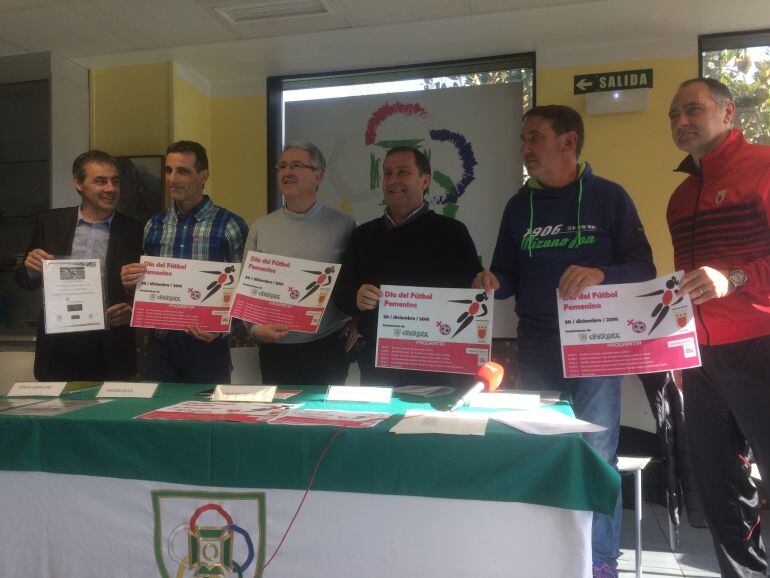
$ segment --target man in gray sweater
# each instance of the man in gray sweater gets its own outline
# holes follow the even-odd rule
[[[259,219],[251,226],[245,250],[318,261],[340,263],[355,222],[352,217],[317,202],[317,192],[325,172],[326,162],[320,150],[310,142],[286,145],[276,167],[279,185],[284,199],[283,207]],[[348,319],[331,301],[315,334],[290,331],[280,324],[256,325],[248,324],[250,333],[260,343],[259,352],[263,383],[281,385],[343,384],[347,376],[348,366],[343,335]]]

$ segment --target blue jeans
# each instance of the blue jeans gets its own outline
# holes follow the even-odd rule
[[[585,441],[603,458],[616,469],[620,418],[620,376],[564,379],[563,374],[559,342],[553,340],[552,334],[543,338],[527,335],[520,325],[517,345],[521,387],[526,389],[545,390],[558,390],[570,397],[576,418],[607,427],[606,431],[583,434]],[[593,513],[592,538],[592,554],[594,565],[608,564],[615,569],[619,552],[621,517],[621,496],[619,492],[613,517],[598,513]]]

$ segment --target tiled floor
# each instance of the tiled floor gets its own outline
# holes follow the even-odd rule
[[[676,552],[671,552],[668,539],[668,515],[664,506],[648,503],[643,505],[642,532],[642,566],[643,576],[651,578],[669,577],[704,578],[719,578],[719,571],[708,530],[692,528],[686,523],[680,524],[679,535],[679,542]],[[635,558],[634,511],[624,509],[621,539],[621,556],[619,562],[620,578],[632,578],[635,574]],[[770,528],[764,527],[762,532],[765,544],[770,543]]]

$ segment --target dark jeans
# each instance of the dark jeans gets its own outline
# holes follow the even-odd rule
[[[770,480],[768,465],[770,461],[770,335],[732,344],[713,346],[700,346],[702,366],[683,371],[683,389],[687,430],[688,451],[697,487],[702,499],[706,520],[711,532],[722,576],[729,578],[764,578],[768,569],[759,526],[759,501],[756,487],[750,477],[750,468],[745,459],[748,442],[755,454],[762,479]]]
[[[558,336],[552,336],[524,335],[520,324],[517,346],[521,388],[538,390],[560,390],[570,397],[576,418],[607,427],[605,431],[583,434],[584,439],[603,459],[616,468],[620,418],[620,376],[581,378],[564,378]],[[619,550],[622,504],[619,492],[613,517],[598,513],[593,514],[592,537],[592,553],[594,565],[607,564],[616,568]]]
[[[182,332],[174,331],[162,337],[153,334],[148,341],[146,367],[144,373],[144,380],[177,383],[229,384],[232,366],[231,361],[228,335],[221,336],[208,343],[203,342]]]
[[[347,377],[349,364],[345,350],[345,340],[338,332],[318,340],[296,344],[261,344],[258,349],[263,383],[271,385],[343,385]]]

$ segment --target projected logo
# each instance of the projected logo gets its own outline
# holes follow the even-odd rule
[[[162,578],[196,578],[200,577],[239,578],[260,578],[264,567],[265,549],[265,494],[261,492],[237,493],[156,490],[151,493],[154,517],[154,547],[156,560]]]
[[[397,117],[415,117],[425,120],[430,126],[431,120],[429,112],[418,103],[402,103],[398,101],[392,104],[387,103],[373,112],[367,124],[365,134],[365,145],[377,148],[370,153],[370,172],[369,187],[370,191],[380,190],[384,154],[391,149],[400,146],[410,146],[420,149],[430,160],[432,151],[431,147],[441,143],[451,144],[456,152],[460,169],[458,175],[453,178],[448,175],[449,170],[442,171],[433,166],[432,182],[426,198],[434,207],[441,207],[444,215],[454,217],[457,213],[459,200],[476,177],[475,170],[477,163],[472,145],[463,135],[444,128],[430,128],[428,132],[430,138],[408,138],[384,139],[379,136],[383,125]]]

